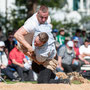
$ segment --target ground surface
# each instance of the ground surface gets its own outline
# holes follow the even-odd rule
[[[90,90],[90,84],[77,84],[79,85],[75,84],[70,84],[72,85],[66,84],[38,84],[24,83],[20,83],[10,84],[0,83],[0,90]]]

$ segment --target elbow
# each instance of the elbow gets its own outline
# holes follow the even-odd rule
[[[17,40],[18,36],[17,31],[14,35],[14,36]]]
[[[19,41],[21,36],[19,32],[17,31],[14,35],[15,39],[18,41]]]

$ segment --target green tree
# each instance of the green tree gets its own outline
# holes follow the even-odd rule
[[[49,7],[54,8],[54,7],[58,8],[62,8],[65,4],[67,0],[16,0],[15,4],[16,8],[17,9],[11,9],[11,14],[9,18],[7,18],[7,21],[5,17],[4,18],[2,14],[1,17],[2,15],[1,20],[2,18],[1,23],[6,29],[7,34],[8,34],[8,30],[13,30],[17,29],[24,24],[25,20],[29,17],[33,15],[32,14],[36,11],[37,6],[43,4],[48,6]],[[8,15],[8,12],[7,13]],[[8,27],[5,27],[6,26]]]

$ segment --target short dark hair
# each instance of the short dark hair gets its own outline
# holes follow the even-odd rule
[[[48,11],[48,7],[44,5],[41,5],[39,9],[41,11],[44,13],[46,13]]]
[[[82,31],[80,30],[82,29],[76,29],[76,33],[80,32],[79,33]]]
[[[0,31],[2,31],[1,25],[0,27]]]
[[[42,32],[38,34],[39,38],[40,41],[44,43],[46,43],[47,42],[49,37],[47,33],[43,32]]]
[[[84,43],[85,42],[89,42],[89,39],[85,39]]]

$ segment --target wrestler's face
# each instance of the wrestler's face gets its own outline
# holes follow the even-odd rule
[[[38,35],[35,39],[34,44],[35,46],[39,46],[39,47],[43,45],[44,43],[39,40],[39,36]]]
[[[40,24],[44,24],[48,18],[48,12],[42,13],[44,12],[40,11],[37,13],[37,18]]]

